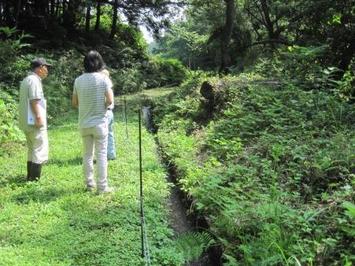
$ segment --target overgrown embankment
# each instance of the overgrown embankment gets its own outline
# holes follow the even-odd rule
[[[355,106],[342,101],[332,94],[317,90],[305,91],[288,83],[276,82],[262,82],[263,77],[245,76],[219,79],[209,78],[208,83],[212,89],[200,90],[203,79],[192,79],[165,100],[156,101],[154,122],[159,126],[158,137],[163,149],[177,169],[181,188],[193,198],[193,209],[207,217],[211,231],[224,247],[223,260],[229,265],[289,265],[299,264],[322,265],[349,265],[355,258],[351,247],[354,234],[354,196],[355,152]]]

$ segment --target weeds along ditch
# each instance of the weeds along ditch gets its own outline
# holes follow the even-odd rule
[[[328,92],[317,90],[305,91],[290,83],[284,82],[268,84],[252,82],[261,78],[251,74],[240,77],[210,78],[205,80],[197,78],[189,80],[167,97],[158,99],[152,103],[154,116],[153,120],[157,128],[157,137],[162,156],[176,184],[181,190],[189,211],[196,215],[195,224],[203,227],[208,225],[208,231],[215,237],[216,245],[221,247],[220,263],[231,265],[304,265],[348,265],[354,258],[351,241],[354,233],[354,208],[355,144],[354,125],[355,110],[353,105],[342,100]]]
[[[193,198],[189,197],[184,191],[182,191],[178,183],[177,169],[176,166],[165,152],[159,142],[157,135],[155,135],[158,130],[154,124],[153,110],[152,106],[142,106],[142,116],[144,124],[147,130],[154,135],[155,142],[157,146],[158,153],[162,163],[167,171],[167,181],[173,184],[170,190],[171,195],[169,201],[171,214],[170,223],[177,236],[187,236],[192,239],[192,243],[196,241],[195,237],[200,235],[194,235],[194,232],[201,232],[205,233],[209,231],[209,225],[206,218],[203,215],[192,208]],[[204,247],[201,251],[204,252],[197,257],[185,264],[189,266],[217,266],[222,265],[221,257],[222,253],[222,247],[215,244],[215,241],[211,242],[210,238],[206,236],[206,240],[202,239]],[[209,241],[211,245],[207,243]],[[191,246],[190,248],[195,248]]]
[[[168,180],[174,184],[172,193],[175,194],[172,199],[172,203],[178,205],[178,208],[182,209],[181,215],[185,215],[188,223],[190,226],[190,231],[205,232],[209,232],[210,226],[205,216],[200,212],[193,208],[193,203],[194,199],[188,196],[188,194],[182,191],[178,183],[177,168],[171,161],[171,160],[163,150],[157,139],[156,140],[157,144],[159,148],[159,153],[161,157],[162,161],[166,168],[168,173]],[[194,266],[196,265],[211,266],[222,266],[222,246],[214,244],[207,248],[207,249],[197,262],[194,262],[188,265]],[[183,219],[183,217],[176,219]]]

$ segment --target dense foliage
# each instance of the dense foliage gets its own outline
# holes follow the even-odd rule
[[[330,1],[326,0],[318,1],[309,1],[305,0],[297,1],[290,0],[286,1],[255,0],[235,0],[235,5],[229,5],[229,0],[222,1],[216,0],[211,1],[189,0],[190,4],[185,13],[185,19],[175,25],[170,30],[155,47],[155,52],[168,56],[172,55],[182,60],[185,64],[194,68],[211,69],[217,70],[223,62],[223,57],[228,64],[224,67],[230,71],[240,71],[247,66],[253,65],[256,59],[265,55],[275,55],[280,47],[325,47],[326,51],[320,58],[320,62],[326,67],[336,67],[339,71],[336,78],[340,79],[349,68],[355,49],[353,41],[355,37],[355,4],[354,0]],[[228,20],[232,13],[233,17],[231,21],[232,25],[228,25]],[[225,37],[228,32],[229,38]]]
[[[34,1],[0,1],[0,62],[3,66],[0,73],[2,93],[11,95],[4,97],[5,102],[1,104],[2,108],[9,104],[7,100],[16,102],[19,82],[23,79],[29,69],[29,63],[33,58],[41,56],[49,59],[54,66],[50,71],[48,79],[44,82],[46,93],[51,107],[49,111],[50,116],[54,117],[58,114],[69,110],[70,97],[74,80],[83,70],[82,62],[84,54],[91,49],[96,49],[102,54],[114,81],[116,95],[138,91],[142,89],[157,86],[178,85],[184,79],[186,70],[180,63],[172,59],[150,59],[147,50],[147,44],[138,27],[139,23],[144,23],[152,31],[158,32],[167,22],[168,15],[173,7],[180,5],[170,1],[55,1],[38,0]],[[10,125],[15,115],[11,115],[6,120]],[[10,114],[17,114],[16,110],[11,106]],[[13,124],[5,129],[12,131]],[[6,134],[7,139],[13,134]]]
[[[19,51],[23,46],[21,43],[21,39],[25,37],[24,34],[17,39],[12,39],[15,31],[8,28],[0,28],[0,34],[5,34],[8,39],[1,43],[0,50],[0,62],[3,71],[0,72],[0,112],[3,114],[0,119],[0,148],[5,143],[11,141],[16,141],[22,139],[19,129],[15,123],[17,116],[17,103],[15,99],[18,95],[16,85],[24,67],[24,63],[19,56]]]
[[[347,202],[354,202],[355,147],[354,122],[355,115],[353,106],[332,95],[316,90],[305,91],[288,83],[270,83],[261,76],[255,75],[243,75],[239,77],[228,77],[221,80],[209,78],[209,82],[221,88],[223,92],[223,100],[217,104],[211,121],[201,121],[205,99],[200,95],[199,90],[202,79],[196,78],[189,81],[168,102],[158,103],[156,108],[159,140],[171,162],[176,166],[180,178],[179,182],[188,195],[193,198],[193,208],[208,218],[210,229],[224,248],[224,262],[228,265],[349,265],[355,259],[351,245],[354,234],[354,205]]]
[[[104,1],[100,0],[57,0],[53,0],[15,1],[5,0],[0,2],[0,24],[12,27],[17,27],[43,37],[49,41],[56,35],[58,40],[65,37],[74,38],[79,30],[83,29],[87,32],[93,30],[97,31],[103,28],[107,28],[110,32],[110,38],[114,38],[117,32],[117,24],[121,21],[123,16],[130,24],[136,26],[140,23],[147,25],[151,30],[158,31],[168,23],[168,18],[172,13],[174,8],[181,5],[180,1],[152,0],[147,1],[145,0],[125,0],[121,1],[115,0]]]

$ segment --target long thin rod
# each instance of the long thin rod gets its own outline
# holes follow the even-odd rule
[[[139,108],[138,112],[139,130],[139,162],[140,182],[140,205],[141,225],[141,242],[142,253],[141,255],[143,259],[145,255],[144,244],[144,221],[143,202],[143,188],[142,169],[142,150],[141,131],[141,111]]]
[[[127,109],[126,97],[124,97],[124,116],[125,120],[126,132],[126,137],[128,140],[128,128]]]

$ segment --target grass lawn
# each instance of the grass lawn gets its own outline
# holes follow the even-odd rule
[[[146,98],[154,98],[165,97],[167,96],[175,90],[178,88],[176,87],[163,87],[161,88],[156,88],[145,90],[140,91],[142,92],[121,96],[118,97],[118,98],[121,104],[122,103],[124,98],[126,98],[127,102],[129,102],[131,107],[135,106],[139,106],[138,105],[140,101],[145,99]]]
[[[43,168],[41,181],[31,183],[25,182],[26,166],[26,148],[23,144],[14,146],[10,155],[0,158],[0,265],[142,265],[141,255],[139,200],[138,130],[136,114],[132,112],[128,118],[128,137],[127,139],[121,109],[117,108],[115,115],[115,133],[118,159],[109,163],[109,184],[117,189],[115,193],[104,195],[99,195],[85,191],[81,160],[81,152],[82,146],[76,123],[77,114],[72,114],[56,119],[56,123],[49,128],[50,160]],[[165,172],[159,162],[153,137],[143,130],[143,155],[145,212],[152,265],[181,265],[181,258],[175,251],[172,231],[168,225],[168,210],[165,204],[169,193],[169,185],[165,179]]]

